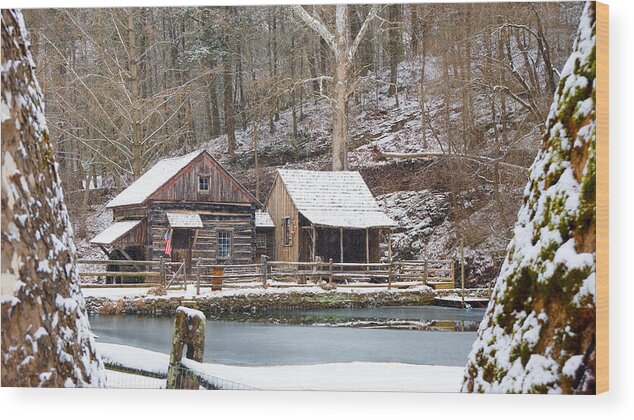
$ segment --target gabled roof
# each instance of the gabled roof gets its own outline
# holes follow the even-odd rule
[[[224,169],[206,150],[201,149],[179,157],[169,158],[163,159],[158,162],[108,203],[106,207],[108,208],[138,204],[142,204],[151,196],[192,162],[202,154],[207,154],[223,171]],[[225,171],[233,181],[235,181],[254,202],[259,204],[255,198],[232,175]]]
[[[199,150],[179,157],[162,159],[147,171],[134,182],[109,202],[106,207],[109,208],[142,203],[150,196],[196,158],[206,151]]]
[[[353,171],[323,171],[291,170],[279,169],[278,175],[299,212],[313,224],[323,226],[351,228],[364,228],[389,227],[396,226],[395,222],[388,217],[379,206],[359,172]]]
[[[141,223],[143,220],[134,220],[130,221],[122,221],[113,223],[112,225],[97,235],[97,236],[90,240],[91,243],[109,245],[116,241]]]

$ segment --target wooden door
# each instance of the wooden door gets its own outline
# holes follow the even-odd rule
[[[174,229],[173,234],[171,258],[172,262],[185,262],[184,270],[184,274],[191,275],[191,259],[192,233],[194,231],[187,229]]]

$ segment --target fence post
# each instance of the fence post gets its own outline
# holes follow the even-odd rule
[[[461,256],[461,262],[460,260],[461,266],[461,295],[462,307],[464,310],[465,306],[465,292],[464,287],[465,289],[464,276],[465,272],[464,255],[464,242],[462,238],[460,242]]]
[[[392,281],[394,269],[394,265],[392,260],[390,256],[388,270],[388,290],[392,289],[391,288]]]
[[[333,259],[331,258],[329,259],[328,278],[328,282],[329,284],[333,284]]]
[[[267,287],[267,281],[268,261],[267,263],[268,257],[265,255],[261,255],[261,261],[262,281],[262,287],[265,288]]]
[[[428,272],[429,274],[428,262],[426,259],[424,262],[424,282],[426,286],[428,282]]]
[[[168,377],[166,385],[166,389],[198,389],[199,385],[197,380],[188,374],[187,370],[182,366],[181,361],[183,357],[199,362],[203,362],[205,333],[205,315],[200,311],[188,308],[180,305],[176,310],[173,337],[168,370]],[[186,345],[186,354],[183,353]]]
[[[199,259],[196,263],[196,295],[197,297],[200,293],[200,261]]]
[[[162,255],[159,259],[159,263],[160,281],[161,284],[164,288],[166,285],[166,278],[165,263],[164,258]]]

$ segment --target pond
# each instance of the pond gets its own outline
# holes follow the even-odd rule
[[[243,315],[222,319],[206,320],[205,362],[247,366],[289,365],[350,362],[394,362],[431,365],[464,366],[476,335],[475,331],[484,314],[484,309],[463,309],[423,306],[419,307],[389,307],[375,308],[278,311],[256,317]],[[173,324],[172,317],[124,316],[95,315],[90,317],[92,329],[102,342],[128,345],[166,353],[170,352]]]

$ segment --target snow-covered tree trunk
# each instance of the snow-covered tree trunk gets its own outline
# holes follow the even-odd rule
[[[18,10],[2,10],[2,82],[1,115],[2,150],[2,252],[1,285],[2,343],[1,378],[3,386],[103,386],[105,382],[102,363],[96,352],[79,285],[71,226],[63,198],[62,190],[43,112],[42,94],[33,72],[34,67],[22,15]]]
[[[595,314],[596,230],[595,87],[595,2],[588,2],[585,6],[572,54],[564,67],[547,122],[543,147],[532,166],[530,178],[508,253],[466,367],[463,392],[595,393]]]

